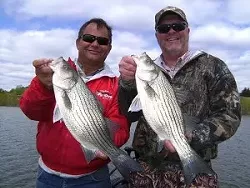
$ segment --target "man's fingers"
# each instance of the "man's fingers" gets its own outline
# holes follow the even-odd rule
[[[131,70],[135,70],[136,68],[136,64],[131,56],[126,56],[124,57],[123,57],[118,66],[120,67],[118,68],[125,68]]]
[[[134,80],[135,78],[135,74],[136,68],[131,68],[124,66],[122,67],[120,67],[119,70],[121,77],[123,80],[128,80],[126,81],[130,80]]]
[[[122,77],[127,78],[134,79],[135,75],[136,74],[132,71],[127,69],[121,69],[120,72]]]
[[[188,142],[190,143],[192,140],[192,133],[188,133],[184,135],[186,136]]]
[[[96,152],[96,157],[99,158],[104,159],[102,160],[107,160],[108,158],[109,157],[100,151],[98,149]]]
[[[36,75],[40,75],[43,76],[43,75],[47,76],[52,75],[53,71],[52,70],[49,66],[48,64],[52,62],[54,60],[52,59],[38,59],[33,61],[33,65],[35,68]]]
[[[130,61],[123,61],[118,65],[120,69],[132,70],[135,71],[137,66],[136,65],[132,60],[132,62]]]
[[[35,68],[38,68],[42,66],[46,65],[54,60],[52,59],[47,59],[43,58],[45,59],[38,59],[33,61],[33,63],[32,63]]]
[[[47,77],[48,76],[52,76],[53,71],[52,70],[49,66],[45,66],[41,65],[40,67],[37,67],[35,71],[37,75],[40,74],[41,75],[45,75]]]
[[[176,151],[172,143],[168,140],[166,140],[164,144],[165,144],[166,149],[167,149],[171,152],[173,153],[176,152]]]

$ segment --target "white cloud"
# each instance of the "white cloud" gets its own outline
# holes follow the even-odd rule
[[[208,44],[209,45],[213,45],[219,48],[224,47],[230,49],[234,48],[239,50],[245,50],[249,49],[250,39],[248,36],[250,36],[250,26],[245,28],[241,28],[234,26],[227,25],[220,23],[214,23],[216,24],[203,25],[194,29],[191,33],[192,38],[194,43],[195,42],[203,42]]]
[[[123,56],[140,53],[146,50],[153,59],[161,52],[154,37],[154,16],[156,12],[168,5],[177,5],[185,10],[191,27],[190,38],[190,47],[204,50],[220,58],[225,61],[235,76],[241,90],[245,87],[250,87],[248,76],[250,59],[250,53],[249,49],[250,43],[250,23],[249,19],[250,13],[248,9],[250,2],[242,0],[236,2],[232,0],[227,1],[219,0],[195,0],[191,1],[181,0],[145,0],[131,1],[119,0],[115,1],[111,0],[102,1],[102,0],[91,1],[71,0],[46,0],[42,1],[20,0],[2,0],[0,3],[3,11],[18,23],[30,23],[27,30],[16,27],[15,30],[5,27],[3,23],[0,29],[0,88],[9,89],[21,84],[27,85],[35,73],[31,63],[34,59],[43,57],[52,58],[60,56],[76,58],[77,53],[75,47],[75,39],[79,28],[72,27],[70,23],[76,21],[81,21],[81,23],[92,17],[101,17],[108,21],[113,27],[113,48],[107,60],[108,64],[118,73],[118,63]],[[64,28],[58,26],[56,22],[58,20],[64,24]],[[53,24],[53,27],[46,25],[46,20]],[[242,5],[239,13],[238,3]]]
[[[249,25],[249,21],[250,13],[249,9],[250,5],[250,1],[246,0],[229,0],[227,6],[227,10],[226,14],[224,14],[225,17],[232,22],[238,24],[245,24]]]
[[[5,30],[0,30],[0,37],[1,35],[0,44],[1,42],[0,50],[1,54],[0,55],[0,59],[9,62],[23,63],[31,59],[42,57],[54,57],[60,54],[63,56],[67,54],[72,55],[72,46],[75,42],[74,41],[76,37],[76,32],[72,30],[62,29],[51,29],[53,30],[41,31],[27,31],[21,32],[23,31]]]

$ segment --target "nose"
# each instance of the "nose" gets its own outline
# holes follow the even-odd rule
[[[168,33],[172,34],[170,33],[176,33],[176,31],[171,27]]]
[[[98,44],[97,40],[94,41],[90,44],[93,46],[99,46],[99,42]]]

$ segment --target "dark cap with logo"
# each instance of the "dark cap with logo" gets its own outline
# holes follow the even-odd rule
[[[186,16],[184,12],[184,11],[179,8],[172,6],[168,6],[164,8],[159,11],[155,16],[155,27],[157,27],[161,18],[169,13],[176,14],[182,18],[184,22],[185,21],[188,24]]]

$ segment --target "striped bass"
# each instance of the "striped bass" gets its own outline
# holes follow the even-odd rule
[[[131,158],[122,150],[114,145],[108,128],[107,121],[103,116],[102,109],[96,98],[92,93],[87,87],[85,83],[75,70],[61,57],[51,62],[50,66],[54,73],[53,74],[52,80],[55,97],[60,113],[66,126],[75,139],[80,143],[83,148],[85,152],[92,151],[100,151],[107,155],[113,163],[124,178],[128,179],[130,172],[141,171],[141,167],[136,161]],[[89,153],[85,153],[85,157],[87,161],[92,160],[87,158]]]
[[[183,115],[179,106],[173,89],[168,80],[164,74],[161,70],[145,52],[139,56],[132,56],[137,66],[135,77],[136,81],[136,85],[138,94],[132,102],[129,111],[135,111],[142,110],[144,116],[146,120],[150,126],[158,136],[161,141],[170,140],[177,152],[180,158],[184,173],[185,180],[187,185],[191,184],[194,178],[200,173],[210,174],[214,175],[215,173],[207,163],[191,148],[185,135],[184,124],[184,120]]]

